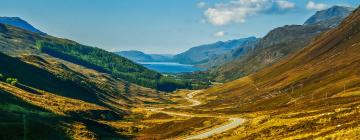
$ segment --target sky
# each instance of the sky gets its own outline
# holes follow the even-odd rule
[[[303,24],[303,22],[317,11],[336,5],[343,5],[356,7],[360,4],[360,0],[0,0],[0,16],[19,17],[27,21],[40,30],[48,34],[58,37],[70,39],[86,45],[102,48],[109,51],[138,50],[148,53],[165,54],[177,54],[195,46],[221,41],[243,38],[251,36],[262,37],[272,29],[281,26],[293,24]]]

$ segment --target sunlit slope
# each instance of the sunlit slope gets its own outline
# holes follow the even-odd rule
[[[328,106],[329,104],[334,106],[358,102],[360,98],[359,94],[360,78],[360,32],[360,10],[356,10],[353,14],[346,19],[340,26],[323,34],[318,37],[307,47],[289,58],[259,72],[241,79],[208,89],[203,96],[207,96],[208,102],[204,107],[220,107],[225,111],[245,112],[250,111],[271,110],[275,109],[277,110],[294,108],[301,109],[307,109]]]
[[[213,139],[359,139],[360,125],[360,59],[360,11],[358,8],[352,15],[342,22],[340,26],[325,33],[316,38],[310,45],[289,58],[261,71],[249,76],[221,85],[206,90],[200,98],[208,102],[200,107],[195,108],[200,112],[215,112],[229,114],[240,114],[247,118],[247,122],[242,126],[223,134],[216,135]]]

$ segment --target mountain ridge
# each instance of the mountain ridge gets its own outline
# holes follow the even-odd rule
[[[32,32],[41,34],[45,35],[47,34],[34,27],[26,21],[24,20],[19,17],[0,17],[0,23],[6,24],[21,28]]]
[[[114,52],[114,53],[129,59],[136,62],[171,62],[173,57],[173,55],[161,54],[147,54],[143,52],[135,50],[130,50],[128,51],[122,51]]]
[[[240,77],[245,76],[258,71],[275,63],[285,58],[301,49],[307,45],[313,38],[322,33],[332,28],[336,27],[346,16],[341,13],[341,16],[335,15],[329,17],[318,22],[312,24],[296,25],[287,25],[273,29],[264,37],[257,42],[253,50],[247,54],[234,60],[219,66],[215,68],[210,70],[211,75],[213,75],[213,79],[217,81],[229,81],[234,80]],[[342,7],[343,10],[350,10],[346,7]],[[336,7],[337,10],[341,7]],[[350,14],[350,11],[346,12]]]
[[[174,60],[181,63],[185,64],[189,64],[200,65],[207,62],[208,61],[213,57],[215,57],[231,51],[236,48],[242,46],[255,42],[258,39],[255,37],[247,37],[249,38],[244,38],[231,40],[225,41],[219,41],[214,43],[202,45],[190,48],[190,49],[174,56]]]

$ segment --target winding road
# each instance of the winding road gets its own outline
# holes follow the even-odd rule
[[[187,140],[204,139],[213,136],[213,135],[222,133],[234,128],[235,128],[244,123],[244,119],[240,118],[231,117],[225,116],[220,116],[214,115],[208,114],[210,115],[202,114],[190,114],[171,112],[162,110],[166,108],[148,108],[148,110],[153,112],[164,113],[170,115],[186,117],[208,117],[223,118],[228,119],[228,122],[218,127],[212,128],[201,133],[188,136],[180,139]],[[196,94],[201,93],[201,90],[196,90],[186,95],[185,99],[192,103],[189,105],[184,106],[180,106],[177,108],[192,107],[200,105],[201,105],[201,102],[197,100],[193,99],[193,98]]]

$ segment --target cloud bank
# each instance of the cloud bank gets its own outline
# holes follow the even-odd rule
[[[212,7],[208,7],[204,12],[205,17],[208,22],[214,25],[220,26],[225,25],[231,23],[240,23],[245,22],[248,17],[257,14],[271,14],[284,12],[293,8],[295,8],[295,3],[293,3],[287,0],[233,0],[227,3],[219,3]]]

